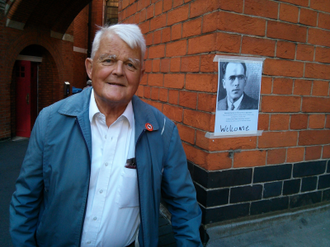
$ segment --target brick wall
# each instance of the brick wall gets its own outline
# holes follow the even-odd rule
[[[298,207],[329,200],[330,186],[329,164],[330,154],[330,105],[329,90],[330,68],[330,2],[322,0],[237,0],[231,1],[205,0],[145,0],[141,1],[121,0],[119,6],[119,21],[126,23],[138,23],[144,34],[147,45],[145,68],[146,72],[137,93],[142,99],[160,110],[176,122],[189,162],[189,167],[196,185],[199,201],[204,213],[203,224],[280,210]],[[262,136],[232,138],[210,139],[205,137],[206,132],[213,132],[214,127],[217,84],[217,63],[212,62],[215,55],[235,55],[267,58],[264,63],[261,90],[259,118],[259,130],[263,130]]]

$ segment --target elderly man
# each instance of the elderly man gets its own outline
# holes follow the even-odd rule
[[[172,215],[172,224],[178,246],[201,246],[199,231],[201,212],[196,200],[195,190],[187,168],[187,163],[176,126],[159,111],[140,100],[135,94],[143,74],[143,59],[146,48],[140,29],[136,25],[119,24],[98,30],[94,40],[91,58],[86,59],[86,71],[92,82],[92,87],[46,108],[40,113],[32,133],[28,148],[10,205],[10,229],[14,246],[119,246],[158,246],[158,219],[161,193]]]
[[[245,63],[227,62],[223,62],[225,63],[221,63],[223,76],[222,83],[223,81],[223,87],[226,91],[226,97],[218,101],[218,110],[241,110],[254,109],[258,109],[258,101],[249,96],[244,93],[244,89],[246,84],[247,77],[246,76],[246,67]]]

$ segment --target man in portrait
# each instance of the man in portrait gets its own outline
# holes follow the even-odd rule
[[[219,65],[221,66],[221,72],[223,76],[222,83],[223,87],[226,91],[226,97],[218,101],[218,110],[239,110],[258,109],[258,100],[255,99],[247,95],[244,91],[246,84],[247,80],[246,71],[247,71],[245,62],[223,62]]]

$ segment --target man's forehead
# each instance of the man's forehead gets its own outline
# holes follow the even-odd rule
[[[244,74],[244,68],[242,64],[240,63],[233,63],[231,62],[227,64],[226,70],[226,74],[229,73],[240,73]]]

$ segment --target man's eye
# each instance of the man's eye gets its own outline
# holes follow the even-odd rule
[[[132,70],[136,69],[135,65],[132,63],[126,63],[126,64],[130,70]]]

